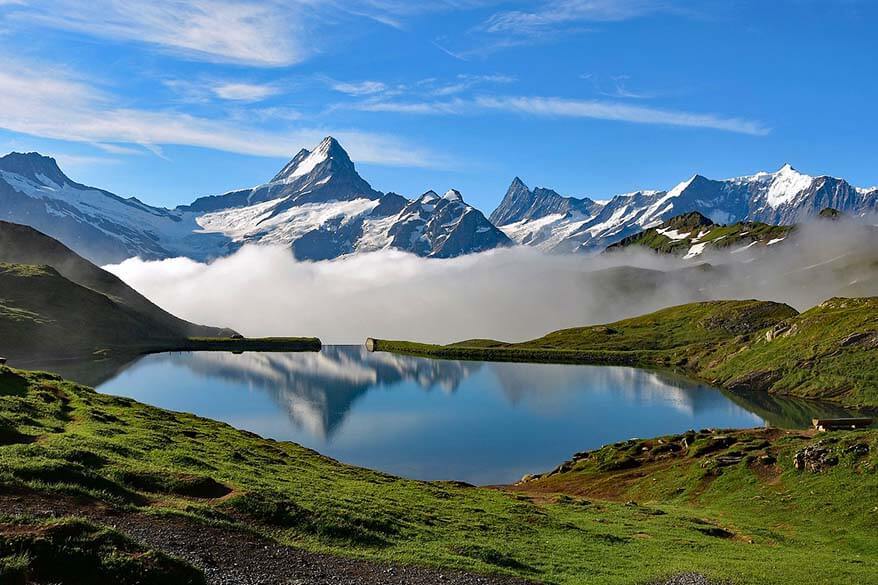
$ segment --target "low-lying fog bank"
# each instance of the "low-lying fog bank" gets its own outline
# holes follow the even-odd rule
[[[395,251],[385,251],[320,262],[298,262],[286,248],[248,246],[229,257],[207,264],[181,258],[158,261],[128,260],[106,268],[164,308],[190,321],[232,327],[250,336],[315,335],[327,343],[361,343],[366,336],[442,343],[482,336],[510,341],[530,339],[560,328],[613,321],[671,305],[706,299],[756,298],[786,302],[802,311],[831,296],[868,296],[878,294],[878,229],[850,220],[803,224],[786,242],[769,247],[736,248],[708,255],[696,262],[640,251],[571,256],[549,256],[524,246],[446,260],[425,259]]]

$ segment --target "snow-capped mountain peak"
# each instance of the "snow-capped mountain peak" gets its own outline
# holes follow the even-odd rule
[[[287,205],[296,205],[308,202],[319,203],[334,201],[350,201],[361,198],[377,200],[382,194],[374,190],[357,172],[354,164],[342,146],[333,137],[327,137],[312,150],[303,149],[268,182],[248,189],[232,191],[219,195],[199,198],[190,205],[177,208],[183,211],[211,212],[229,208],[244,207],[274,200],[286,200]]]
[[[766,200],[768,205],[774,208],[789,203],[809,187],[810,187],[814,179],[813,177],[800,173],[787,162],[773,176],[770,186],[766,195]]]
[[[450,201],[463,201],[461,193],[455,189],[450,189],[443,195],[443,199]]]
[[[697,175],[693,175],[691,178],[678,184],[669,191],[667,192],[666,197],[669,198],[674,198],[679,196],[691,185],[701,176]]]
[[[55,159],[35,152],[24,153],[12,152],[0,158],[0,170],[15,174],[37,183],[43,183],[47,180],[57,186],[61,186],[67,183],[73,183],[59,168]]]
[[[287,183],[295,181],[299,178],[315,172],[321,165],[335,167],[327,170],[337,170],[348,171],[353,170],[353,163],[347,153],[334,137],[328,136],[312,151],[303,149],[272,179],[272,183],[278,182]]]
[[[440,199],[439,194],[432,190],[428,190],[419,197],[417,201],[421,203],[428,204],[436,202]]]

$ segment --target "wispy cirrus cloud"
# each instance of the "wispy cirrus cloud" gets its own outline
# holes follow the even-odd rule
[[[517,81],[517,78],[508,75],[494,74],[485,75],[459,74],[453,82],[444,84],[434,89],[433,93],[438,96],[446,96],[459,94],[479,85],[494,84],[508,84]]]
[[[569,99],[556,97],[494,96],[479,96],[472,99],[459,99],[440,101],[402,102],[389,101],[360,103],[353,106],[362,111],[433,115],[467,115],[488,111],[494,111],[542,117],[591,119],[608,120],[632,123],[711,129],[758,136],[767,135],[771,129],[759,122],[741,118],[640,106],[610,101]]]
[[[211,88],[212,92],[218,97],[225,100],[251,102],[260,101],[272,96],[279,94],[281,90],[273,84],[259,84],[239,82],[222,82],[215,85]]]
[[[306,38],[306,22],[311,2],[307,0],[292,0],[288,3],[267,0],[262,2],[250,0],[91,0],[87,2],[76,0],[33,0],[10,12],[8,18],[43,26],[76,32],[89,36],[151,45],[196,60],[235,63],[259,66],[283,66],[300,62],[310,54],[310,47],[301,40]]]
[[[596,100],[581,100],[550,97],[481,97],[476,100],[477,104],[484,108],[541,116],[556,117],[586,118],[621,121],[635,123],[705,128],[752,135],[767,135],[771,129],[759,122],[739,118],[639,106]]]
[[[240,80],[217,79],[208,77],[202,77],[195,79],[186,79],[172,78],[160,80],[163,85],[174,93],[175,101],[191,104],[202,104],[217,101],[252,103],[262,101],[281,94],[286,90],[281,83],[257,83]]]
[[[366,96],[384,93],[388,90],[388,85],[383,82],[370,80],[355,82],[346,82],[330,81],[330,85],[332,89],[338,92],[353,96]]]
[[[266,67],[282,67],[296,64],[319,52],[334,38],[355,33],[362,26],[346,26],[368,20],[402,30],[409,19],[423,14],[464,10],[497,3],[498,0],[231,0],[48,0],[1,0],[5,21],[73,32],[89,37],[150,46],[171,54],[192,60]]]
[[[591,32],[601,23],[621,22],[658,13],[669,13],[683,15],[696,14],[692,8],[681,8],[677,0],[542,0],[530,3],[528,8],[505,9],[495,12],[463,34],[451,38],[441,37],[434,40],[435,46],[450,56],[463,61],[468,61],[475,57],[483,57],[502,50],[541,43],[552,42],[569,35]]]
[[[498,12],[492,15],[482,24],[481,29],[489,33],[509,33],[530,35],[541,34],[559,27],[586,22],[606,22],[628,20],[670,8],[670,2],[666,0],[549,0],[533,10],[515,10]]]
[[[389,135],[341,128],[322,128],[291,125],[286,117],[272,117],[261,125],[233,118],[209,118],[171,110],[148,110],[121,106],[114,97],[70,76],[62,70],[23,66],[7,58],[5,67],[0,73],[0,128],[27,135],[91,144],[105,151],[123,154],[135,144],[160,154],[162,145],[184,145],[258,156],[287,157],[301,148],[315,144],[325,135],[332,134],[344,142],[355,160],[387,165],[426,167],[446,164],[446,158]]]

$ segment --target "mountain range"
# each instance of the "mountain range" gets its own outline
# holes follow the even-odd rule
[[[134,198],[125,199],[110,192],[73,182],[60,169],[54,159],[34,153],[12,153],[0,158],[0,206],[5,220],[29,225],[59,240],[97,263],[113,263],[136,255],[148,260],[179,256],[203,260],[227,255],[245,244],[269,244],[289,246],[298,259],[321,260],[358,252],[393,248],[428,257],[451,257],[513,244],[506,235],[488,221],[482,213],[466,203],[458,191],[451,189],[441,196],[431,190],[411,201],[397,194],[376,192],[357,172],[349,156],[335,139],[327,137],[312,151],[302,150],[267,183],[218,195],[198,198],[193,203],[172,209],[149,206]]]
[[[723,180],[712,180],[698,174],[667,191],[640,191],[616,196],[605,202],[565,197],[549,189],[530,189],[518,178],[514,179],[500,205],[490,216],[491,221],[516,242],[554,252],[576,252],[603,249],[639,232],[660,226],[671,218],[691,212],[698,212],[717,224],[730,224],[738,222],[759,222],[772,225],[792,225],[816,216],[824,209],[831,208],[852,215],[862,215],[878,211],[878,187],[865,189],[852,186],[845,180],[827,176],[814,177],[800,173],[787,163],[775,173],[760,172],[752,175]]]
[[[544,251],[569,253],[599,250],[683,214],[696,211],[715,223],[758,222],[773,225],[791,225],[830,207],[855,216],[878,211],[878,188],[860,189],[841,179],[827,176],[811,177],[786,165],[778,171],[716,181],[697,175],[669,190],[650,190],[618,195],[606,201],[562,196],[549,188],[530,189],[516,177],[498,207],[488,217],[465,201],[459,191],[451,189],[440,195],[431,189],[414,199],[375,190],[358,173],[346,151],[334,138],[328,137],[312,150],[301,149],[268,183],[204,197],[172,209],[158,207],[75,182],[62,172],[54,159],[35,153],[12,153],[0,158],[0,210],[5,221],[29,225],[55,238],[98,264],[114,263],[135,255],[148,260],[184,256],[203,261],[227,255],[246,244],[287,245],[299,260],[323,260],[360,252],[395,249],[425,257],[446,258],[518,244],[536,247]]]

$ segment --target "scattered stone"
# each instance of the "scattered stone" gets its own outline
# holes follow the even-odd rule
[[[720,538],[730,538],[734,536],[734,533],[717,526],[704,526],[702,527],[697,527],[696,530],[708,536]]]
[[[741,463],[743,459],[743,455],[729,455],[725,456],[718,456],[713,460],[716,465],[720,467],[725,467],[735,465]]]
[[[796,453],[793,458],[794,465],[797,470],[818,473],[828,468],[838,464],[838,457],[834,455],[831,448],[827,447],[822,440],[801,450]]]
[[[770,454],[764,454],[759,457],[759,462],[764,465],[771,465],[777,462],[776,457]]]
[[[662,443],[657,445],[650,450],[653,455],[660,455],[672,453],[681,451],[682,448],[681,445],[674,443]]]
[[[789,331],[790,327],[789,324],[781,323],[768,330],[765,335],[765,339],[768,343],[772,341],[786,332]]]
[[[727,435],[716,435],[716,436],[709,438],[705,443],[693,445],[693,451],[692,455],[697,457],[718,451],[729,447],[734,444],[737,440],[735,437]]]
[[[847,455],[851,455],[857,458],[862,457],[868,454],[870,450],[869,444],[859,443],[857,444],[851,445],[845,448],[843,452]]]
[[[870,349],[878,347],[878,332],[874,331],[868,332],[853,333],[844,338],[840,343],[840,347],[846,347],[852,345],[863,345]]]
[[[718,583],[710,580],[702,574],[694,573],[683,573],[671,577],[665,580],[655,582],[650,585],[721,585]]]

